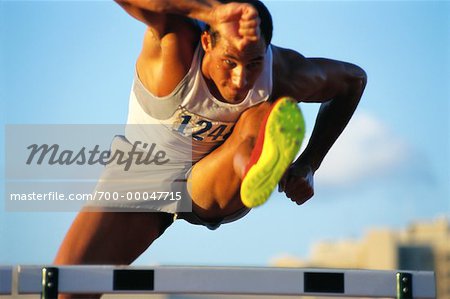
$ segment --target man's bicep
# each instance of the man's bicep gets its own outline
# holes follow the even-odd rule
[[[320,78],[314,81],[315,85],[314,92],[305,101],[311,100],[309,101],[320,102],[327,101],[338,96],[349,94],[352,90],[353,85],[362,83],[365,84],[366,76],[365,72],[359,67],[350,63],[330,59],[320,58],[308,58],[309,63],[315,74],[320,74]]]
[[[324,102],[332,98],[335,94],[337,89],[340,89],[340,83],[339,76],[342,72],[342,67],[341,63],[332,60],[317,58],[307,58],[295,51],[288,49],[278,48],[277,46],[275,53],[277,53],[277,57],[274,64],[276,77],[275,81],[277,88],[277,95],[282,96],[287,95],[293,97],[299,101],[306,102]]]
[[[186,41],[186,47],[193,43],[199,32],[197,23],[193,20],[181,15],[171,14],[161,12],[157,5],[156,0],[155,3],[132,0],[115,0],[128,14],[147,25],[147,30],[144,38],[144,42],[140,58],[149,60],[159,59],[161,52],[163,49],[162,45],[166,37],[169,36],[172,42],[165,44],[175,44],[173,40],[182,41]]]
[[[298,80],[305,82],[308,86],[304,87],[308,90],[307,96],[301,100],[307,102],[324,102],[331,99],[341,92],[345,88],[344,75],[344,71],[345,69],[342,63],[334,60],[319,58],[307,58],[304,64],[303,70],[299,70]]]
[[[151,11],[142,7],[138,5],[140,1],[119,0],[115,0],[129,15],[138,20],[142,22],[153,29],[155,33],[156,33],[161,37],[165,33],[167,26],[168,19],[166,15]]]

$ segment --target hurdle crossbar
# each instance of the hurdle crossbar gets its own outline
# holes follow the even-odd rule
[[[12,279],[13,271],[12,267],[4,266],[0,266],[0,295],[9,294],[11,294],[12,290]]]
[[[112,294],[125,293],[189,294],[293,295],[347,297],[369,297],[412,298],[436,298],[434,273],[426,271],[345,270],[341,269],[270,268],[250,267],[185,267],[163,266],[159,267],[103,266],[18,266],[16,267],[0,267],[0,293],[6,294],[12,291],[11,283],[13,272],[17,272],[18,281],[17,294],[41,294],[41,298],[48,299],[56,298],[59,293],[85,294],[94,293]]]

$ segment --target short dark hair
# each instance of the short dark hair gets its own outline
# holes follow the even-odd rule
[[[220,0],[220,2],[224,4],[233,2],[242,3],[247,3],[252,5],[257,10],[260,20],[261,20],[260,25],[260,29],[261,35],[265,42],[267,47],[271,43],[273,31],[273,24],[271,15],[269,11],[265,5],[261,1],[257,0]],[[207,24],[205,31],[208,31],[211,37],[211,41],[213,46],[215,46],[216,42],[219,37],[219,33],[212,28]]]

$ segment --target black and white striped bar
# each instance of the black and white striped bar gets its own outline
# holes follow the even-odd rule
[[[147,293],[170,294],[174,293],[191,294],[222,294],[289,295],[360,297],[422,298],[435,298],[435,280],[433,272],[415,271],[404,271],[398,275],[400,271],[358,270],[283,268],[211,267],[125,267],[103,266],[65,266],[56,268],[39,266],[18,266],[18,294],[37,294],[43,291],[43,267],[48,272],[55,271],[50,277],[57,277],[56,285],[58,293]],[[410,287],[405,294],[410,294],[403,296],[398,294],[399,276]],[[401,276],[406,273],[407,278]]]
[[[12,280],[13,270],[11,266],[0,266],[0,295],[4,295],[11,294],[12,290]]]

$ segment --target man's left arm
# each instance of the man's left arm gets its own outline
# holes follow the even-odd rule
[[[290,88],[290,95],[302,102],[318,102],[322,103],[318,113],[311,137],[306,148],[289,169],[280,183],[280,187],[292,201],[301,204],[313,196],[314,192],[313,185],[313,176],[328,152],[349,122],[360,100],[367,82],[366,73],[359,67],[353,64],[333,60],[317,58],[309,59],[299,56],[297,60],[299,66],[291,78],[295,78]]]

